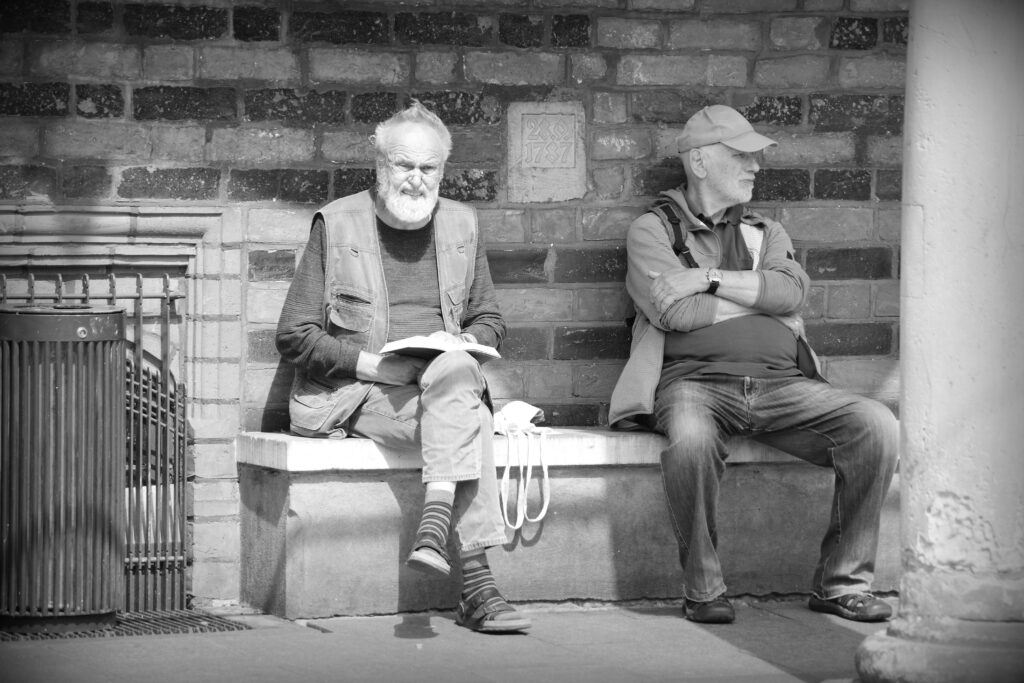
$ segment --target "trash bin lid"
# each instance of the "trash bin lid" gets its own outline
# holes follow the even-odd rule
[[[90,341],[121,340],[125,338],[125,308],[107,305],[63,304],[44,304],[6,305],[0,306],[0,340],[29,341]]]

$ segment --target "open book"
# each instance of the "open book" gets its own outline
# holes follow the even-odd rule
[[[463,341],[453,341],[443,338],[423,336],[414,336],[409,338],[393,341],[386,344],[380,350],[380,354],[394,353],[430,359],[445,351],[460,350],[467,352],[481,363],[491,359],[497,359],[501,357],[497,350],[485,345]]]

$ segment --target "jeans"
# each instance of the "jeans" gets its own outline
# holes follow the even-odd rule
[[[365,401],[349,419],[349,432],[354,436],[368,438],[385,447],[401,450],[420,449],[424,463],[422,481],[457,481],[454,507],[456,532],[462,553],[506,543],[505,525],[501,514],[493,449],[493,420],[490,410],[483,400],[486,385],[478,362],[465,352],[451,351],[440,354],[422,372],[417,385],[374,384]]]
[[[724,442],[732,436],[744,435],[822,467],[831,467],[835,474],[835,486],[828,528],[823,539],[811,589],[817,597],[828,599],[855,592],[868,592],[873,575],[881,508],[896,465],[899,438],[897,422],[890,410],[879,402],[837,389],[824,382],[798,377],[764,379],[721,375],[681,377],[658,390],[655,402],[656,428],[668,437],[669,445],[661,454],[662,475],[684,574],[686,598],[705,602],[726,592],[717,550],[717,507],[720,482],[728,455]]]

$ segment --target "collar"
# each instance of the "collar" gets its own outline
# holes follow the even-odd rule
[[[689,206],[684,193],[681,188],[663,191],[661,194],[670,198],[681,208],[684,220],[689,231],[705,229],[711,230],[715,227],[726,225],[735,226],[740,224],[745,211],[743,205],[735,205],[727,209],[721,220],[717,224],[712,225],[704,221],[703,216],[694,214]]]

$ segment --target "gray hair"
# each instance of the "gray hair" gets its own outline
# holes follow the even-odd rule
[[[440,118],[417,100],[413,99],[408,107],[378,125],[371,140],[378,155],[385,156],[388,145],[390,133],[394,128],[403,123],[416,123],[424,125],[435,131],[441,142],[443,150],[443,159],[447,160],[452,147],[451,135],[447,128]]]

